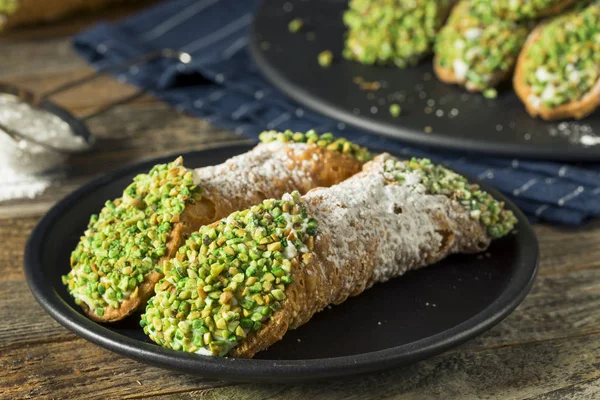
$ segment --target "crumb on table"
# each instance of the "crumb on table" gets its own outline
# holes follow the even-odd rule
[[[318,62],[321,67],[326,68],[330,66],[333,60],[333,53],[329,50],[325,50],[318,54]]]
[[[295,33],[300,31],[302,29],[303,25],[303,20],[300,18],[296,18],[292,20],[291,20],[288,25],[288,29],[291,33]]]

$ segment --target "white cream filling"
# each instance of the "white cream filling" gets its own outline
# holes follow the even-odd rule
[[[483,33],[483,29],[479,28],[471,28],[466,31],[465,31],[464,35],[467,39],[471,40],[475,40],[481,37]]]
[[[543,66],[541,66],[536,70],[535,74],[536,78],[537,79],[541,82],[547,82],[554,78],[554,75],[549,73],[547,69]]]
[[[465,79],[468,71],[469,69],[468,65],[462,60],[460,59],[455,59],[453,62],[453,68],[454,72],[458,79]]]

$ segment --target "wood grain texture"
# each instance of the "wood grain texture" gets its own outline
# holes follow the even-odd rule
[[[34,344],[59,342],[76,340],[76,336],[49,317],[36,302],[30,292],[24,280],[0,281],[0,296],[3,300],[0,304],[0,315],[8,319],[11,324],[0,326],[0,346],[5,352],[9,348],[25,347]]]
[[[136,2],[132,1],[114,5],[110,7],[97,10],[91,13],[89,12],[78,13],[60,21],[40,24],[29,26],[15,28],[1,32],[0,41],[4,40],[27,39],[36,39],[61,36],[62,37],[74,34],[93,25],[99,21],[116,21],[138,11],[145,6],[150,6],[157,3],[162,0],[140,0]]]
[[[47,74],[66,73],[70,71],[79,70],[88,68],[85,62],[81,58],[72,56],[71,43],[67,38],[50,38],[43,40],[33,42],[21,40],[13,40],[1,39],[0,35],[0,44],[2,51],[0,59],[0,80],[16,84],[18,83],[17,79],[20,78],[21,84],[29,75],[30,79],[43,78],[43,74]]]
[[[159,394],[195,390],[223,385],[222,383],[187,376],[144,365],[135,361],[123,358],[96,346],[91,346],[82,339],[60,341],[53,341],[52,347],[47,343],[35,346],[27,346],[23,348],[8,348],[0,354],[0,366],[3,372],[2,384],[0,388],[0,398],[68,398],[79,399],[140,398]]]
[[[127,105],[121,106],[90,122],[90,129],[98,138],[97,147],[90,153],[71,157],[51,188],[36,200],[0,202],[0,320],[0,399],[45,398],[76,399],[84,398],[235,399],[361,399],[365,398],[416,399],[517,399],[544,400],[600,398],[600,222],[575,230],[537,225],[542,257],[539,276],[530,294],[517,310],[492,330],[454,350],[411,366],[353,378],[301,385],[233,385],[162,370],[113,354],[77,337],[50,318],[34,300],[25,283],[22,266],[23,250],[28,236],[40,217],[59,199],[91,179],[137,161],[159,156],[240,141],[239,137],[211,126],[206,122],[177,112],[148,96]],[[57,25],[16,31],[0,37],[0,79],[36,90],[43,90],[89,72],[89,68],[70,49],[70,34],[92,23],[92,18]],[[61,97],[61,103],[79,113],[134,90],[118,82],[106,79]],[[126,10],[104,15],[118,19]]]

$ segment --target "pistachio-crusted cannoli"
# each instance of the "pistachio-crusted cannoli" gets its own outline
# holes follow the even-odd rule
[[[293,190],[305,193],[313,187],[334,185],[359,171],[363,162],[370,158],[368,151],[344,139],[338,139],[329,134],[317,135],[313,130],[307,133],[279,132],[270,131],[261,134],[262,143],[249,152],[232,158],[220,165],[192,170],[183,166],[181,158],[169,164],[157,165],[147,174],[138,175],[117,200],[108,200],[99,214],[91,217],[88,227],[71,256],[71,272],[62,278],[70,293],[90,318],[104,322],[118,321],[140,308],[153,293],[155,284],[162,276],[161,262],[174,256],[190,233],[237,210],[246,208],[267,198],[278,197]]]
[[[444,23],[453,5],[456,0],[350,0],[349,9],[343,14],[344,22],[348,28],[343,54],[345,58],[365,64],[394,64],[400,68],[404,68],[415,64],[422,58],[431,52],[435,36]]]
[[[286,194],[281,200],[267,200],[244,211],[239,211],[194,233],[173,259],[164,264],[165,277],[156,285],[156,295],[149,300],[141,322],[144,331],[154,342],[169,348],[206,355],[250,357],[281,339],[288,329],[297,328],[329,304],[338,304],[379,282],[401,275],[410,270],[434,263],[452,253],[483,251],[492,239],[502,237],[511,231],[516,221],[515,216],[491,196],[452,171],[423,159],[402,161],[383,153],[364,166],[362,172],[331,188],[318,188],[301,197],[299,193]]]
[[[595,2],[587,8],[558,17],[536,28],[530,35],[518,60],[514,78],[515,90],[531,116],[549,120],[568,118],[580,119],[588,115],[596,109],[600,102],[600,2]]]
[[[87,12],[118,3],[130,2],[135,0],[0,0],[0,30],[6,27],[10,27],[43,23],[60,19],[73,14],[81,12]]]
[[[447,83],[458,84],[473,92],[482,92],[488,97],[495,97],[495,86],[509,78],[513,72],[517,59],[530,31],[530,23],[519,23],[494,17],[489,6],[485,4],[474,3],[469,0],[464,0],[455,7],[447,23],[438,35],[435,46],[434,70],[440,80]]]
[[[489,7],[494,16],[499,19],[517,21],[530,20],[559,14],[563,11],[582,0],[469,0],[474,4]]]

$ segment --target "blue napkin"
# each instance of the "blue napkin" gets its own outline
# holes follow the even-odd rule
[[[114,24],[101,24],[76,36],[74,43],[76,50],[97,69],[106,68],[158,49],[167,48],[180,49],[192,55],[192,63],[183,64],[176,60],[164,60],[126,70],[117,75],[118,79],[143,88],[153,87],[152,94],[180,110],[205,119],[216,125],[247,137],[256,138],[260,132],[266,129],[305,131],[311,129],[321,132],[329,131],[366,146],[429,158],[472,176],[476,176],[505,193],[533,220],[575,225],[600,215],[600,164],[580,166],[570,164],[485,157],[438,152],[411,147],[394,140],[380,137],[346,125],[304,108],[285,96],[265,81],[253,63],[247,51],[247,29],[251,23],[256,0],[172,0],[160,4],[124,21]]]

